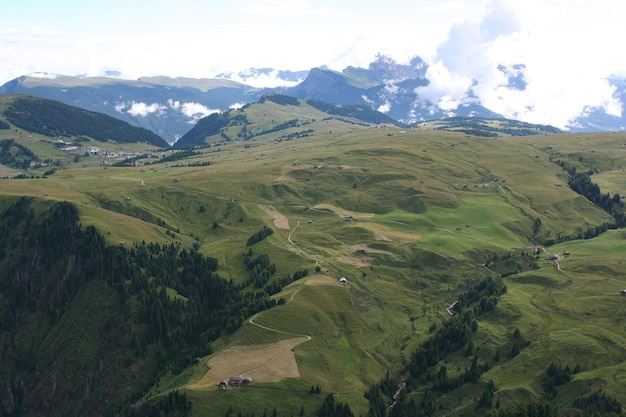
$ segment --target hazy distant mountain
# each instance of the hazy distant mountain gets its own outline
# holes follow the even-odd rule
[[[257,102],[262,95],[272,92],[295,97],[342,105],[365,105],[405,124],[456,117],[502,118],[499,114],[483,106],[478,97],[470,89],[462,98],[451,101],[438,96],[427,76],[429,67],[420,57],[415,57],[406,65],[380,54],[367,68],[349,66],[340,72],[331,70],[324,66],[306,71],[285,71],[269,68],[252,68],[246,71],[223,73],[209,79],[158,77],[146,77],[135,80],[122,80],[116,71],[109,72],[106,77],[64,76],[47,73],[40,73],[17,78],[0,87],[0,93],[11,94],[25,93],[56,100],[91,111],[101,112],[154,132],[172,144],[190,130],[198,120],[211,114]],[[604,109],[590,107],[583,115],[572,121],[568,127],[571,131],[622,130],[626,125],[626,116],[622,108],[620,115],[609,115]],[[502,73],[504,82],[501,86],[511,90],[523,91],[527,88],[526,66],[521,63],[513,65],[499,65],[498,70]],[[610,81],[616,88],[615,94],[621,103],[626,103],[626,80],[613,77]]]
[[[262,90],[229,80],[157,77],[146,77],[135,80],[126,80],[108,77],[78,77],[49,74],[36,74],[32,76],[23,76],[9,82],[0,87],[0,93],[9,94],[28,94],[55,100],[91,111],[100,112],[143,128],[149,129],[172,143],[192,128],[196,121],[212,113],[223,111],[255,101],[261,96]]]

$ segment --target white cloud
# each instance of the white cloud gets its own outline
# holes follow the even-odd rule
[[[389,102],[385,102],[385,103],[380,105],[376,110],[382,113],[388,113],[391,109],[391,105]]]
[[[238,103],[234,103],[229,106],[229,109],[238,109],[242,108],[245,104],[246,103],[240,102],[236,102]]]
[[[535,123],[550,124],[564,129],[571,120],[591,108],[601,108],[610,114],[620,114],[623,106],[614,95],[614,90],[606,79],[614,69],[624,65],[612,57],[617,54],[604,44],[619,33],[610,23],[613,17],[608,17],[608,28],[593,25],[594,32],[587,31],[589,23],[598,21],[590,18],[601,5],[588,0],[554,1],[531,0],[522,3],[511,0],[491,0],[487,5],[484,15],[477,20],[466,20],[453,25],[448,34],[447,40],[438,46],[437,55],[427,73],[430,85],[416,89],[421,100],[434,103],[445,110],[451,110],[475,96],[486,107],[505,116]],[[523,76],[524,89],[509,85],[509,76]],[[500,64],[510,68],[517,64],[525,64],[523,71],[509,71],[508,75],[498,69]],[[606,41],[598,40],[598,34],[605,32]],[[626,30],[618,29],[623,35]]]
[[[181,106],[180,101],[176,100],[174,100],[170,98],[169,100],[168,98],[168,104],[170,107],[171,108],[175,110],[178,110],[180,107]]]
[[[133,101],[127,113],[133,116],[138,116],[145,117],[149,114],[158,113],[156,114],[161,114],[166,108],[163,104],[153,103],[149,105],[145,103],[141,102],[137,102]]]
[[[272,88],[282,86],[295,86],[303,80],[289,81],[280,77],[280,69],[274,69],[273,71],[267,72],[252,72],[249,70],[238,73],[228,73],[227,79],[255,87],[262,88]]]
[[[183,114],[188,117],[194,120],[194,122],[201,118],[209,115],[214,113],[218,113],[221,111],[218,109],[211,109],[199,103],[191,102],[186,102],[181,105],[180,109]]]
[[[472,85],[472,79],[466,76],[452,72],[444,65],[442,61],[438,61],[429,67],[426,73],[426,77],[429,81],[428,85],[424,87],[418,87],[416,91],[418,95],[418,100],[423,104],[435,106],[445,110],[455,110],[459,105],[464,103],[467,99],[469,89]]]

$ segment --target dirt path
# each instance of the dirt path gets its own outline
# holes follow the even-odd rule
[[[552,254],[548,252],[547,251],[544,246],[535,246],[535,254],[539,248],[540,249],[553,260],[555,266],[559,272],[563,272],[561,269],[559,261],[561,259],[560,255],[556,254]]]
[[[292,235],[295,231],[300,225],[300,221],[299,219],[296,225],[291,231],[288,236],[288,240],[290,244],[294,245],[294,242],[292,240]]]

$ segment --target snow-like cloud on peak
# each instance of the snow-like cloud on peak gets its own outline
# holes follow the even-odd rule
[[[41,78],[50,79],[54,79],[58,78],[58,74],[54,73],[42,72],[36,72],[29,74],[30,77]]]
[[[289,87],[294,86],[303,81],[304,77],[297,79],[286,79],[281,76],[282,71],[274,69],[270,71],[264,71],[253,69],[249,69],[239,72],[240,73],[231,72],[224,74],[219,74],[218,77],[234,81],[254,87],[261,88]]]

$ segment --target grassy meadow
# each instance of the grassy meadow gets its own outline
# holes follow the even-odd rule
[[[288,140],[256,139],[246,142],[233,141],[207,148],[191,158],[166,164],[150,159],[132,167],[102,166],[98,156],[69,155],[22,132],[3,132],[36,151],[62,161],[62,168],[46,178],[0,179],[0,194],[75,202],[84,225],[95,225],[110,243],[173,242],[219,259],[219,275],[243,284],[249,276],[244,264],[248,238],[265,226],[274,229],[273,235],[251,246],[254,253],[267,254],[278,270],[270,282],[304,268],[310,273],[273,296],[285,302],[254,317],[233,334],[223,336],[212,345],[214,353],[180,375],[165,375],[148,397],[176,388],[184,390],[194,402],[193,415],[221,416],[278,409],[279,415],[314,414],[327,392],[348,403],[357,416],[368,414],[364,392],[388,373],[395,375],[414,349],[429,336],[429,329],[450,318],[445,303],[453,303],[466,284],[500,273],[485,266],[487,260],[509,254],[531,253],[537,268],[522,268],[503,278],[508,290],[493,311],[481,316],[475,343],[480,358],[492,365],[477,384],[467,384],[438,399],[443,409],[455,416],[474,413],[474,401],[488,380],[493,380],[503,407],[518,401],[543,398],[541,375],[552,361],[582,368],[569,383],[560,388],[556,403],[568,408],[576,397],[599,387],[626,405],[626,298],[619,294],[626,286],[626,233],[612,229],[595,238],[557,244],[535,254],[535,245],[560,235],[571,236],[611,220],[610,216],[567,187],[567,175],[553,160],[561,158],[597,171],[592,177],[605,192],[625,194],[626,135],[609,133],[577,135],[561,134],[526,137],[482,138],[435,130],[361,126],[350,131],[321,124],[322,115],[307,114],[316,130],[313,136]],[[248,372],[255,378],[251,387],[221,390],[212,382],[210,364],[222,358],[221,367],[233,364],[231,377]],[[463,369],[472,360],[461,353],[448,358],[448,369]],[[518,356],[509,358],[514,330],[518,329],[525,343]],[[279,120],[278,106],[271,105],[256,119]],[[547,254],[565,254],[558,260],[560,271]],[[248,369],[234,366],[255,356]],[[302,343],[285,346],[284,341],[301,337]],[[311,386],[321,386],[322,395],[309,393]],[[281,366],[271,365],[279,354]],[[492,360],[498,350],[502,359]],[[13,171],[3,167],[3,176]]]

